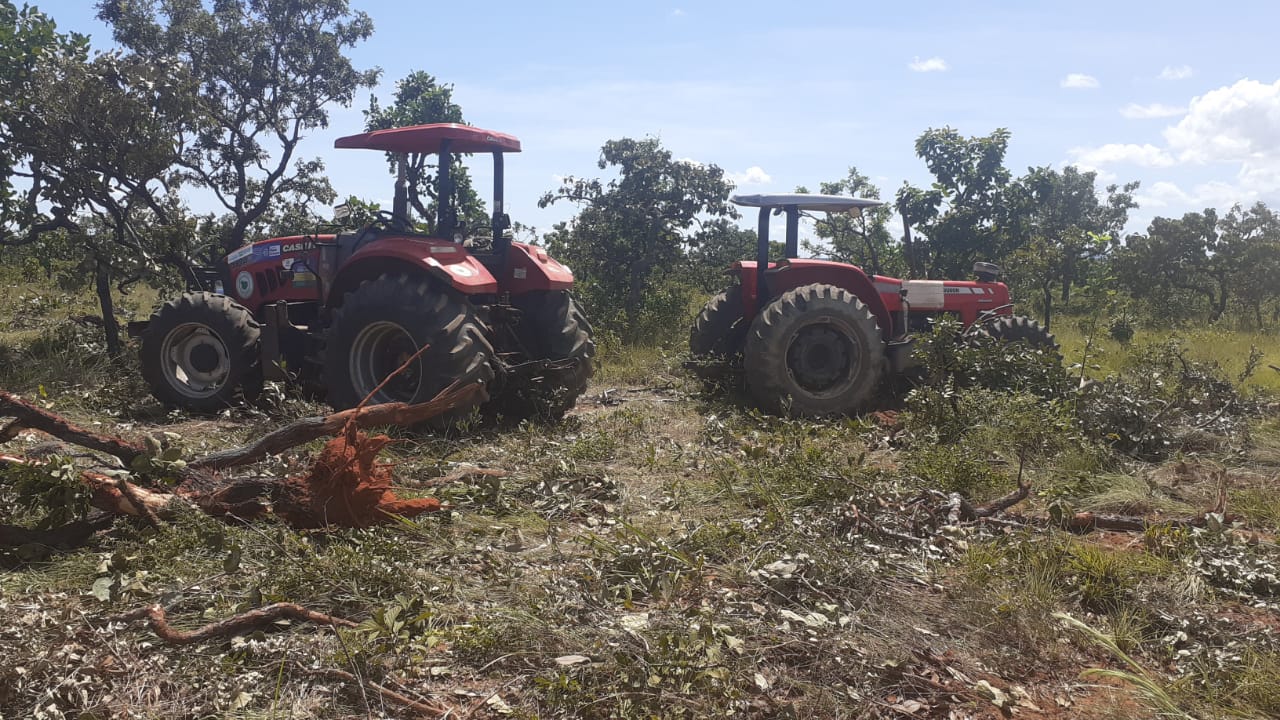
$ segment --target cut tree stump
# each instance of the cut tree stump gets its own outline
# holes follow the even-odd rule
[[[442,414],[486,392],[481,384],[462,386],[454,384],[426,403],[415,404],[394,403],[349,409],[328,415],[297,420],[243,447],[212,453],[187,465],[180,483],[171,490],[158,490],[89,470],[81,471],[79,480],[91,491],[91,505],[110,514],[140,517],[153,524],[172,518],[180,505],[192,506],[213,516],[252,519],[273,513],[295,528],[364,527],[441,509],[436,498],[401,498],[392,491],[392,464],[377,461],[377,454],[392,442],[386,435],[367,435],[361,428],[390,425],[415,425]],[[127,466],[146,453],[142,445],[89,431],[0,389],[0,417],[15,418],[0,431],[0,443],[14,438],[21,429],[39,430],[61,440],[116,457]],[[306,473],[284,478],[225,479],[217,471],[245,465],[319,438],[333,435]],[[40,466],[44,462],[38,459],[0,454],[0,466]],[[23,544],[34,536],[14,531],[0,534],[0,544]],[[80,530],[68,527],[65,535],[49,536],[50,544],[63,545]]]

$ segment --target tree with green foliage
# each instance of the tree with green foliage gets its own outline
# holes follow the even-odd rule
[[[1231,291],[1248,312],[1252,314],[1255,325],[1260,330],[1263,326],[1263,308],[1269,304],[1274,307],[1273,314],[1280,317],[1280,251],[1280,215],[1270,209],[1261,201],[1246,210],[1237,205],[1219,220],[1220,242],[1217,252],[1232,260]]]
[[[210,5],[200,0],[100,0],[98,17],[111,26],[116,43],[142,60],[156,66],[177,63],[190,73],[198,91],[188,96],[196,120],[176,135],[180,143],[179,162],[185,182],[209,191],[230,217],[221,227],[220,246],[225,251],[239,246],[269,220],[274,206],[284,201],[303,206],[315,201],[328,204],[335,197],[319,159],[303,160],[294,155],[307,132],[327,127],[332,104],[349,106],[358,90],[375,85],[380,71],[355,69],[345,52],[370,36],[374,27],[366,14],[351,11],[346,0],[221,0]]]
[[[392,104],[384,107],[375,96],[371,98],[369,109],[365,111],[366,131],[434,123],[465,123],[461,107],[452,99],[453,85],[438,83],[434,77],[424,71],[414,71],[398,82]],[[437,176],[432,170],[436,166],[424,155],[411,156],[409,174],[413,181],[410,187],[409,199],[418,216],[417,222],[426,226],[429,232],[433,229],[438,203]],[[450,183],[453,194],[453,205],[463,226],[470,229],[489,228],[490,218],[483,201],[474,189],[467,168],[455,164],[450,175]],[[392,172],[396,172],[394,157],[388,156]]]
[[[705,293],[716,293],[726,285],[726,274],[733,262],[754,258],[757,250],[757,235],[755,231],[743,229],[729,216],[715,218],[703,223],[702,227],[688,237],[685,266],[692,283]],[[771,242],[773,255],[780,256],[784,244],[780,242]]]
[[[1001,128],[981,137],[965,137],[950,127],[928,129],[915,142],[916,154],[924,160],[935,181],[928,190],[905,185],[897,193],[898,208],[920,236],[905,248],[912,274],[918,277],[957,278],[967,274],[974,261],[998,259],[1010,249],[1001,228],[1005,212],[1004,191],[1010,180],[1010,173],[1003,165],[1010,134],[1008,130]]]
[[[605,142],[598,163],[599,170],[615,168],[618,176],[610,180],[567,177],[560,188],[544,194],[539,203],[542,208],[564,200],[582,207],[572,222],[559,227],[548,238],[556,257],[570,265],[589,291],[592,309],[608,314],[620,312],[625,318],[624,332],[635,332],[648,294],[658,280],[673,275],[684,261],[684,249],[696,232],[715,219],[738,217],[728,198],[733,186],[719,167],[674,159],[655,137],[638,140],[626,138]]]
[[[48,189],[39,158],[15,134],[26,130],[28,123],[40,120],[36,94],[42,90],[37,74],[42,65],[59,60],[86,61],[88,56],[88,40],[83,35],[58,33],[55,21],[35,8],[25,5],[20,9],[9,0],[0,0],[0,96],[5,100],[0,105],[0,246],[35,243],[41,233],[64,228],[70,221],[71,208],[50,205],[43,201],[43,193]]]
[[[1124,246],[1116,252],[1113,267],[1120,285],[1136,297],[1149,302],[1156,313],[1173,317],[1186,316],[1198,298],[1202,300],[1212,322],[1221,317],[1230,300],[1232,275],[1239,260],[1232,252],[1218,252],[1229,249],[1219,237],[1217,212],[1211,208],[1199,213],[1187,213],[1180,219],[1157,217],[1151,222],[1146,233],[1129,235]]]
[[[828,253],[833,260],[855,264],[877,274],[902,275],[906,270],[900,246],[895,242],[889,229],[889,222],[893,215],[892,207],[887,204],[879,207],[866,209],[857,214],[828,214],[815,218],[815,235],[826,243],[824,248],[806,242],[806,249],[814,253]],[[820,183],[819,193],[880,200],[880,189],[855,167],[851,165],[846,176],[838,181]],[[799,187],[796,192],[808,192],[807,188]]]
[[[1096,173],[1069,166],[1060,172],[1048,167],[1033,168],[1006,188],[1003,232],[1010,237],[1005,247],[1013,249],[1007,259],[1009,273],[1015,286],[1038,296],[1047,329],[1051,325],[1056,294],[1064,305],[1069,305],[1072,289],[1092,277],[1118,239],[1128,218],[1128,211],[1137,206],[1132,196],[1139,183],[1107,186],[1105,199],[1100,199],[1096,187]]]
[[[113,356],[122,350],[112,297],[112,282],[126,284],[158,273],[163,265],[185,268],[187,237],[195,227],[176,191],[181,182],[172,169],[177,158],[174,137],[190,124],[192,85],[182,68],[171,63],[154,63],[118,52],[100,53],[90,59],[78,44],[71,51],[43,53],[28,68],[30,79],[25,105],[5,124],[3,145],[23,166],[10,170],[12,176],[28,180],[20,207],[6,206],[6,227],[24,226],[27,230],[14,242],[34,245],[77,268],[76,278],[91,278],[101,306],[107,346]]]

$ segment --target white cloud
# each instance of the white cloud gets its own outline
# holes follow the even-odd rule
[[[1081,73],[1070,73],[1060,82],[1060,86],[1064,88],[1081,89],[1090,89],[1099,87],[1100,83],[1095,77]]]
[[[1184,115],[1188,110],[1184,107],[1167,105],[1160,103],[1154,103],[1147,105],[1142,105],[1131,103],[1120,110],[1121,115],[1130,119],[1151,119],[1173,117]]]
[[[1175,159],[1168,151],[1151,144],[1124,144],[1112,143],[1093,148],[1073,148],[1068,152],[1073,158],[1073,164],[1087,170],[1095,170],[1103,166],[1115,164],[1130,164],[1146,167],[1169,167],[1175,163]]]
[[[683,17],[687,14],[683,9],[677,8],[670,13],[671,17]]]
[[[1242,162],[1242,171],[1253,171],[1263,166],[1280,170],[1280,80],[1270,84],[1244,79],[1230,86],[1222,87],[1192,99],[1186,116],[1164,132],[1165,140],[1182,161],[1195,163]]]
[[[1147,178],[1136,198],[1142,207],[1175,214],[1212,207],[1225,208],[1237,203],[1246,204],[1261,200],[1271,203],[1280,202],[1280,79],[1271,84],[1245,79],[1228,86],[1223,86],[1191,99],[1182,117],[1163,131],[1161,144],[1108,144],[1092,148],[1075,148],[1068,152],[1077,164],[1087,169],[1119,164],[1155,168],[1182,166],[1181,177],[1194,172],[1186,166],[1224,166],[1234,169],[1234,177],[1214,179],[1193,184],[1180,185],[1165,178]],[[1219,168],[1214,174],[1223,175]]]
[[[1254,189],[1246,188],[1236,184],[1216,180],[1197,184],[1189,190],[1185,190],[1176,183],[1167,181],[1157,181],[1148,188],[1143,188],[1135,195],[1135,199],[1143,209],[1158,209],[1173,208],[1175,213],[1198,211],[1207,208],[1215,208],[1224,209],[1238,203],[1244,205],[1248,205],[1257,200],[1261,193]]]
[[[770,183],[773,179],[759,166],[754,166],[747,168],[743,173],[726,173],[725,177],[739,186],[748,185],[761,185]]]
[[[1179,66],[1165,66],[1157,78],[1161,80],[1180,80],[1188,78],[1192,76],[1193,72],[1192,68],[1188,65],[1183,65]]]
[[[948,63],[942,58],[937,56],[922,60],[919,56],[914,56],[913,61],[908,64],[909,69],[916,72],[943,72],[949,69]]]
[[[679,158],[675,159],[675,162],[688,164],[700,168],[705,166],[705,164],[697,160],[690,158],[684,157],[686,158]]]
[[[1174,183],[1166,181],[1157,181],[1147,188],[1143,188],[1135,198],[1141,208],[1163,208],[1175,205],[1182,207],[1190,206],[1191,197]]]

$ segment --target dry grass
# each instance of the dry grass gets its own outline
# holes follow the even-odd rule
[[[1237,377],[1246,370],[1246,362],[1255,348],[1262,353],[1262,363],[1245,382],[1246,387],[1280,394],[1280,373],[1268,368],[1268,364],[1280,366],[1280,331],[1249,332],[1226,329],[1208,329],[1164,330],[1138,329],[1130,343],[1124,344],[1109,337],[1104,327],[1089,337],[1077,318],[1069,318],[1054,325],[1053,330],[1062,347],[1063,354],[1068,364],[1081,363],[1085,358],[1088,344],[1086,377],[1096,378],[1117,372],[1133,359],[1132,349],[1174,338],[1182,339],[1190,351],[1189,356],[1197,360],[1218,363],[1230,376]]]

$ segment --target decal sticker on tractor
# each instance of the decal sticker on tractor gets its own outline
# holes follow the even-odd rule
[[[288,243],[283,244],[280,249],[284,253],[292,253],[306,251],[314,249],[315,245],[313,241],[307,241]]]
[[[317,283],[317,275],[307,266],[305,262],[299,260],[292,263],[292,285],[296,288],[303,288],[314,287]]]
[[[236,278],[236,287],[237,293],[241,298],[246,299],[252,296],[254,289],[254,281],[252,275],[247,271],[241,271]]]
[[[476,274],[475,270],[464,264],[458,263],[456,264],[452,264],[447,266],[450,272],[461,277],[470,277]]]
[[[907,291],[907,299],[912,308],[923,309],[930,309],[943,308],[945,304],[945,287],[943,281],[917,280],[907,280],[903,282],[903,286]]]
[[[252,245],[247,245],[234,251],[227,256],[226,260],[229,265],[236,265],[240,264],[252,256],[254,250]]]

